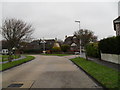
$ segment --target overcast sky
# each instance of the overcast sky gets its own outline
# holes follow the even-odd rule
[[[100,39],[104,38],[105,37],[114,36],[115,34],[115,32],[113,28],[113,20],[118,17],[118,3],[116,2],[6,2],[2,3],[2,17],[3,21],[5,18],[12,18],[21,19],[26,22],[32,24],[35,29],[33,36],[35,39],[39,39],[44,37],[45,39],[52,38],[56,38],[64,40],[66,34],[67,36],[71,35],[75,32],[74,31],[78,30],[78,23],[75,23],[75,20],[80,20],[81,22],[81,28],[86,29],[92,30],[98,37]],[[0,7],[1,9],[1,5]]]

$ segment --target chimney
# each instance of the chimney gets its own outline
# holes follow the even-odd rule
[[[65,37],[66,40],[67,36],[67,34]]]

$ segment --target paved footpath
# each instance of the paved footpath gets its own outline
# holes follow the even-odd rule
[[[5,71],[2,74],[3,88],[9,87],[8,86],[8,85],[17,83],[21,83],[24,85],[20,87],[23,88],[101,88],[103,87],[99,86],[89,77],[81,70],[76,67],[69,59],[68,61],[68,57],[51,56],[37,55],[33,55],[37,58],[31,61],[21,65]],[[75,56],[69,56],[69,58],[73,57]]]

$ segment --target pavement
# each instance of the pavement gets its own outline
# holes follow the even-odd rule
[[[88,59],[96,63],[106,66],[115,70],[120,71],[120,65],[118,64],[113,63],[102,60],[95,58],[93,58],[89,57]]]
[[[75,65],[69,60],[67,59],[72,58],[76,57],[75,56],[75,55],[65,57],[53,56],[36,55],[32,55],[36,57],[35,59],[31,61],[26,63],[2,72],[2,87],[5,88],[10,88],[7,86],[10,86],[14,84],[22,84],[22,86],[20,88],[54,88],[97,88],[95,89],[101,88],[102,90],[102,87],[98,85],[87,75]]]
[[[100,64],[106,66],[115,70],[120,71],[120,64],[118,64],[110,62],[104,60],[100,60],[99,58],[88,57],[88,60],[90,60],[98,64]],[[82,53],[80,57],[86,58],[85,55],[85,53]]]

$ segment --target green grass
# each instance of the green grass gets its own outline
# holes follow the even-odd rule
[[[3,59],[0,61],[4,62],[2,61],[8,61],[8,59],[9,55],[0,55],[0,57]],[[19,55],[12,55],[11,57],[14,59],[16,59],[20,57]]]
[[[26,62],[34,59],[36,57],[30,56],[26,56],[26,58],[16,61],[10,62],[4,64],[0,64],[0,71],[10,68],[15,66]]]
[[[42,55],[46,55],[57,56],[64,56],[73,55],[71,54],[40,54]]]
[[[96,63],[85,59],[83,58],[78,57],[70,60],[72,60],[72,61],[82,68],[88,73],[96,79],[101,83],[107,88],[111,89],[112,88],[118,88],[119,87],[120,89],[120,80],[119,82],[120,78],[120,72],[118,72],[118,71],[107,67]]]

